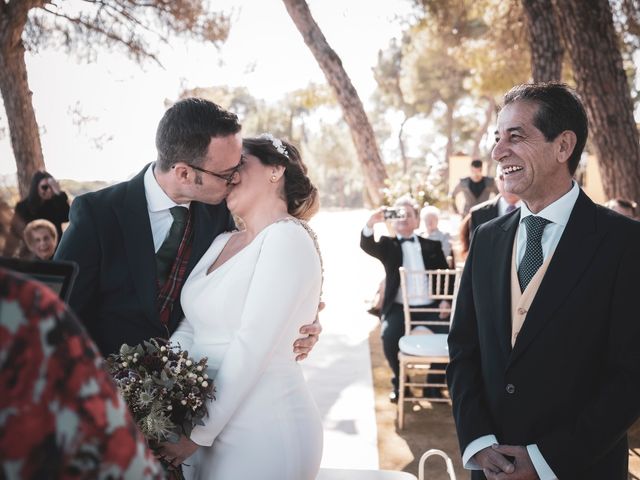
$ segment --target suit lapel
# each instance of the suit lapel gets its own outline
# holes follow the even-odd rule
[[[153,241],[144,186],[144,176],[147,166],[144,170],[129,181],[125,195],[121,204],[114,204],[113,208],[122,228],[123,239],[131,275],[137,294],[150,322],[157,327],[160,322],[156,306],[157,286],[157,275]]]
[[[488,257],[493,264],[492,273],[493,297],[493,307],[495,323],[500,345],[505,358],[508,358],[511,348],[511,304],[510,273],[513,244],[518,226],[520,215],[515,213],[510,215],[506,215],[503,220],[499,221],[493,230],[492,255]]]
[[[596,224],[596,206],[581,190],[579,196],[541,284],[528,312],[522,329],[519,334],[510,359],[511,364],[521,355],[549,321],[553,319],[554,313],[562,304],[590,264],[593,257],[602,238],[602,233],[597,231]],[[553,321],[563,321],[560,317]]]
[[[185,280],[205,252],[211,244],[214,238],[214,223],[205,205],[198,202],[192,202],[193,217],[194,225],[194,234],[192,246],[192,250],[187,267],[185,276]]]

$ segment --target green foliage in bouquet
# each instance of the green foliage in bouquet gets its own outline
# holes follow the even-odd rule
[[[110,372],[119,388],[139,428],[152,445],[166,441],[177,442],[182,434],[189,437],[194,425],[204,425],[203,419],[207,416],[207,401],[214,399],[214,385],[206,373],[208,359],[205,357],[197,361],[189,357],[188,352],[181,350],[179,345],[174,345],[162,339],[152,339],[132,347],[125,344],[121,346],[119,353],[110,355],[107,361]]]

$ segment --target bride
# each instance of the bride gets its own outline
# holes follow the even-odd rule
[[[208,406],[209,416],[203,425],[194,427],[189,439],[183,437],[178,444],[166,444],[162,453],[176,465],[190,455],[182,469],[187,479],[225,480],[259,478],[267,480],[311,480],[316,478],[322,454],[322,428],[319,414],[291,348],[301,326],[316,314],[321,294],[322,265],[315,237],[305,222],[318,210],[317,191],[306,175],[306,169],[295,146],[269,135],[243,141],[245,156],[237,184],[227,196],[227,205],[233,214],[241,218],[245,229],[218,236],[193,270],[183,287],[181,300],[186,318],[171,338],[194,357],[208,356],[209,374],[216,386],[216,399]]]

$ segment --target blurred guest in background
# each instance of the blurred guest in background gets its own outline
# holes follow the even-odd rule
[[[27,224],[24,230],[24,240],[33,257],[42,260],[51,260],[56,249],[58,238],[56,229],[53,223],[47,220],[41,219],[31,221]]]
[[[475,159],[471,162],[470,169],[470,176],[462,178],[450,195],[454,212],[466,216],[470,209],[474,206],[485,201],[489,200],[491,193],[497,194],[498,192],[494,179],[483,175],[482,169],[483,163],[480,159]],[[464,204],[462,212],[459,211],[456,202],[456,196],[461,193],[464,195]]]
[[[478,226],[491,220],[512,212],[520,207],[520,199],[517,195],[505,191],[503,183],[504,179],[503,175],[500,171],[495,183],[499,193],[496,197],[473,207],[461,223],[460,228],[460,243],[462,256],[466,258],[473,235]]]
[[[56,479],[60,478],[95,479],[117,478],[154,479],[164,478],[163,472],[148,449],[129,412],[94,345],[78,321],[54,292],[42,285],[0,268],[0,383],[2,390],[0,397],[0,479]]]
[[[450,234],[439,230],[439,220],[441,212],[436,206],[425,206],[420,213],[420,217],[426,229],[420,234],[425,238],[441,242],[442,250],[447,260],[451,267],[453,263],[451,241]]]
[[[48,173],[44,171],[37,171],[32,178],[30,189],[27,197],[16,204],[15,211],[11,224],[11,232],[15,238],[22,239],[26,224],[37,219],[45,219],[54,224],[57,232],[57,239],[62,237],[62,224],[69,221],[69,204],[67,194],[61,191],[57,181]],[[16,242],[8,242],[4,251],[4,256],[11,256],[16,255]],[[28,253],[25,248],[21,248],[19,255],[23,256]]]
[[[635,202],[622,198],[615,198],[607,202],[605,206],[621,214],[634,219],[636,218],[636,211],[637,206]]]

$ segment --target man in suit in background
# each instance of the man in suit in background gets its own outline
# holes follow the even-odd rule
[[[520,199],[517,195],[504,191],[504,176],[500,171],[495,181],[499,194],[492,199],[472,207],[469,213],[470,228],[471,236],[478,226],[500,216],[511,212],[520,207]]]
[[[365,252],[381,261],[384,267],[386,276],[382,310],[382,325],[381,334],[385,356],[394,375],[392,379],[393,389],[390,395],[390,402],[397,403],[399,379],[398,341],[405,333],[405,327],[402,298],[400,288],[400,279],[399,268],[403,266],[409,270],[444,269],[448,267],[440,242],[426,239],[416,235],[413,231],[419,227],[418,205],[410,197],[402,197],[395,202],[394,207],[404,209],[405,215],[392,221],[396,236],[383,236],[377,241],[373,238],[373,225],[385,221],[384,208],[380,208],[373,213],[362,230],[360,245]],[[435,307],[439,305],[430,299],[427,288],[420,304],[426,307]],[[447,333],[449,327],[442,325],[428,327],[436,333]],[[421,320],[438,320],[439,313],[423,313]],[[435,396],[433,391],[429,396]]]
[[[217,235],[234,227],[234,223],[224,201],[237,179],[243,161],[241,127],[235,115],[206,100],[193,98],[180,101],[167,110],[159,124],[156,136],[157,162],[148,165],[137,175],[129,181],[77,197],[72,204],[69,227],[62,238],[54,259],[75,261],[79,266],[79,273],[69,303],[83,322],[104,356],[117,351],[122,343],[134,345],[152,337],[169,337],[177,327],[183,315],[179,299],[182,285],[195,265]],[[302,328],[312,336],[299,340],[294,350],[303,358],[316,341],[321,328],[317,323]]]
[[[470,165],[470,176],[462,178],[451,193],[452,206],[455,213],[460,213],[463,217],[467,215],[469,211],[472,207],[490,199],[490,195],[498,193],[494,178],[490,177],[484,176],[482,172],[482,160],[474,159]],[[461,193],[464,195],[464,203],[462,212],[459,212],[456,202],[456,196]]]
[[[449,340],[450,360],[447,375],[464,466],[474,470],[472,478],[505,479],[626,480],[628,457],[626,432],[640,415],[640,327],[637,317],[638,267],[640,263],[640,224],[593,203],[572,179],[587,138],[587,118],[579,97],[565,85],[552,83],[519,85],[507,93],[498,120],[493,158],[502,166],[505,191],[521,196],[522,208],[480,226],[474,237],[462,278]]]

